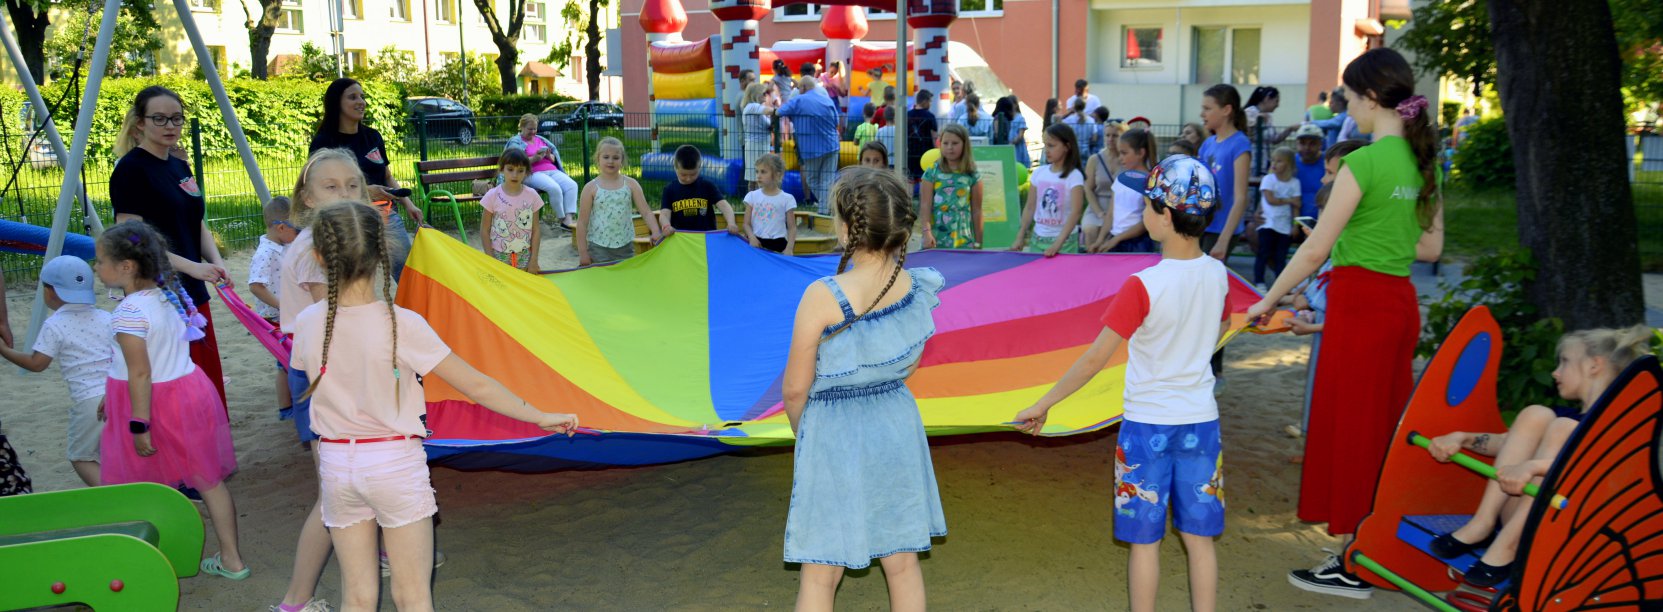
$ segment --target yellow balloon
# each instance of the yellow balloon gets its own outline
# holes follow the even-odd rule
[[[940,156],[939,149],[931,149],[923,154],[920,160],[920,169],[927,170],[935,165]]]

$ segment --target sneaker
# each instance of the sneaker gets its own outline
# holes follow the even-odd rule
[[[315,598],[308,601],[304,606],[295,612],[335,612],[335,610],[326,600]],[[283,612],[279,605],[268,606],[268,612]]]
[[[392,576],[389,560],[385,552],[382,552],[379,557],[382,577],[386,578]],[[435,550],[435,559],[433,567],[436,569],[443,566],[447,559],[443,552]]]
[[[1319,565],[1309,570],[1296,570],[1289,573],[1289,581],[1293,586],[1307,591],[1356,599],[1370,599],[1374,588],[1356,576],[1345,571],[1338,555],[1330,552],[1329,556]]]

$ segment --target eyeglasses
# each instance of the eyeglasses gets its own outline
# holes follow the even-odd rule
[[[170,116],[156,114],[146,116],[152,125],[157,127],[174,126],[181,126],[186,122],[186,117],[182,114]]]
[[[282,227],[286,227],[292,230],[300,231],[298,227],[286,220],[277,220],[269,223],[269,225],[277,226]]]

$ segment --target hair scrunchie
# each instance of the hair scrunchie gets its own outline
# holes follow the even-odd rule
[[[1429,102],[1424,96],[1418,95],[1413,95],[1396,105],[1395,109],[1401,118],[1405,120],[1411,120],[1415,118],[1429,106]]]

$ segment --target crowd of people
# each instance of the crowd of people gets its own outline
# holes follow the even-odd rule
[[[1083,80],[1064,104],[1046,104],[1041,151],[1011,251],[1160,253],[1161,262],[1130,277],[1103,314],[1096,341],[1044,396],[1011,420],[1021,432],[1041,433],[1049,409],[1079,389],[1126,345],[1125,414],[1115,448],[1114,537],[1129,544],[1131,610],[1154,610],[1168,515],[1186,544],[1192,607],[1214,610],[1218,579],[1213,543],[1225,527],[1216,345],[1229,324],[1227,256],[1234,241],[1256,243],[1254,275],[1264,294],[1246,313],[1255,322],[1281,308],[1295,309],[1294,330],[1314,335],[1298,516],[1346,537],[1371,508],[1379,468],[1410,390],[1420,316],[1409,265],[1439,258],[1444,244],[1436,129],[1407,62],[1394,51],[1376,48],[1348,64],[1340,87],[1296,125],[1274,127],[1279,92],[1260,86],[1245,102],[1230,84],[1209,87],[1199,106],[1200,118],[1163,150],[1143,118],[1117,123]],[[773,122],[788,124],[804,166],[825,174],[809,181],[808,199],[837,218],[842,252],[836,274],[809,285],[797,311],[781,390],[798,441],[783,560],[803,564],[797,609],[830,609],[843,571],[882,562],[894,609],[923,610],[926,594],[917,556],[947,529],[921,421],[905,382],[935,328],[931,316],[945,281],[936,269],[904,267],[915,230],[925,248],[983,247],[982,190],[972,145],[984,138],[1025,150],[1026,127],[1009,96],[984,116],[972,84],[956,87],[949,116],[935,117],[932,92],[919,91],[909,114],[908,172],[892,173],[884,132],[895,113],[893,87],[867,101],[850,98],[836,64],[819,76],[811,66],[745,87],[747,213],[744,222],[701,169],[700,151],[685,145],[673,154],[676,175],[655,209],[626,167],[625,145],[607,137],[594,150],[599,176],[579,188],[529,115],[498,161],[502,181],[482,197],[481,248],[507,266],[538,273],[542,206],[556,208],[583,266],[631,257],[637,213],[655,243],[679,231],[717,231],[719,222],[757,248],[790,255],[797,237]],[[411,243],[404,214],[419,227],[422,213],[393,175],[382,136],[364,122],[365,101],[359,84],[344,78],[329,85],[310,154],[289,197],[272,199],[249,283],[262,315],[293,339],[293,356],[275,374],[278,414],[313,451],[319,494],[299,530],[289,588],[272,611],[330,610],[315,591],[331,551],[340,561],[344,610],[373,609],[385,573],[400,610],[430,610],[437,504],[425,463],[422,376],[436,375],[486,409],[556,432],[573,433],[580,416],[539,409],[458,358],[420,315],[393,305],[394,286]],[[55,311],[30,353],[18,349],[0,317],[0,356],[38,372],[56,360],[70,389],[68,460],[88,486],[147,481],[178,487],[205,502],[220,550],[200,565],[206,574],[242,581],[252,572],[239,551],[234,501],[225,480],[236,468],[206,284],[231,280],[204,220],[204,199],[177,145],[187,112],[178,95],[158,85],[136,95],[119,135],[111,188],[117,223],[98,237],[95,265],[67,256],[44,265],[45,300]],[[1500,472],[1471,521],[1434,544],[1442,556],[1490,547],[1466,580],[1485,587],[1504,577],[1523,530],[1522,485],[1543,475],[1582,411],[1532,407],[1506,432],[1440,432],[1431,449],[1440,461],[1463,449],[1494,456]],[[1554,374],[1561,396],[1588,406],[1645,344],[1642,328],[1568,333]],[[1373,590],[1334,557],[1289,574],[1295,587],[1361,599]],[[838,108],[863,101],[868,122],[855,127],[860,167],[836,172],[839,135],[807,135],[842,127]],[[112,314],[96,307],[93,278],[126,294]],[[0,465],[15,466],[15,456],[0,447]],[[921,153],[930,147],[940,156],[924,168]],[[28,483],[16,469],[0,485]]]

